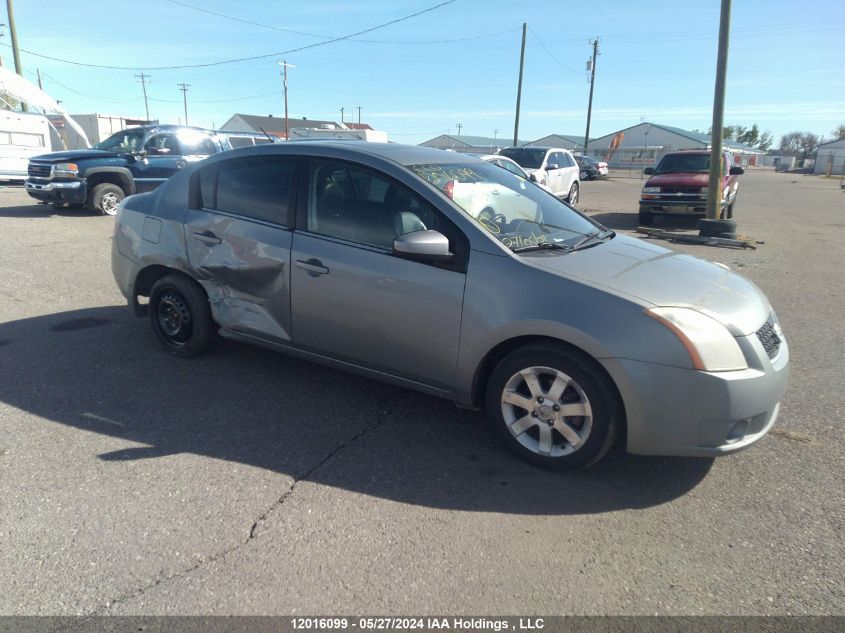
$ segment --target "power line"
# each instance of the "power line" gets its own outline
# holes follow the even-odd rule
[[[269,24],[257,22],[211,10],[188,3],[181,0],[166,0],[177,5],[224,19],[267,29],[327,40],[331,40],[335,36],[307,32]],[[386,40],[356,39],[350,40],[356,42],[382,44],[435,44],[475,40],[499,35],[512,32],[519,29],[509,29],[504,31],[467,37],[437,40]]]
[[[564,68],[577,75],[582,76],[581,72],[575,70],[561,61],[543,42],[532,28],[529,25],[528,29],[536,40],[557,63]]]
[[[350,34],[284,51],[265,54],[198,64],[150,67],[134,66],[116,66],[97,64],[93,64],[58,58],[23,49],[20,50],[36,57],[83,67],[110,69],[115,70],[136,70],[140,71],[161,70],[171,70],[191,68],[201,68],[274,57],[278,57],[349,39],[367,33],[413,18],[453,3],[458,0],[446,0],[438,4],[405,16]]]

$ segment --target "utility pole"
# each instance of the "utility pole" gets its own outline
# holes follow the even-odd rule
[[[590,64],[591,76],[587,120],[584,144],[584,154],[586,157],[588,148],[590,129],[593,95],[595,79],[596,65],[596,60],[599,53],[598,47],[599,45],[599,39],[598,36],[590,42],[593,47],[593,51],[592,60]]]
[[[721,11],[717,62],[711,135],[711,144],[710,167],[706,213],[707,219],[718,219],[720,214],[722,187],[721,179],[722,167],[722,141],[727,61],[729,42],[731,0],[721,0]],[[730,165],[724,165],[725,170],[730,169]]]
[[[135,77],[139,78],[142,86],[145,104],[146,120],[149,121],[150,119],[148,104],[148,100],[146,88],[146,83],[150,77],[143,72],[139,73],[141,74],[136,74]]]
[[[10,34],[16,73],[21,76],[23,76],[23,71],[21,62],[16,30],[14,14],[13,0],[6,0],[8,18],[9,22],[9,30]],[[25,102],[21,101],[21,110],[24,112],[28,112],[28,106]]]
[[[361,112],[362,108],[361,106],[357,106],[358,114],[358,123],[360,126],[361,122]]]
[[[463,127],[461,123],[457,123],[456,125],[458,132],[458,136],[462,135],[461,134],[462,127]]]
[[[524,65],[524,58],[527,27],[527,23],[524,22],[522,29],[522,37],[519,72],[517,97],[516,104],[513,144],[515,147],[518,143],[518,134],[520,111],[521,96]]]
[[[185,124],[187,127],[188,123],[187,104],[186,95],[190,84],[180,83],[176,84],[183,93],[183,99],[185,119]]]
[[[288,120],[288,95],[287,72],[288,67],[293,68],[296,66],[287,63],[285,59],[278,63],[281,67],[281,72],[283,80],[284,104],[285,128],[285,140],[288,140],[289,125]]]
[[[340,108],[341,116],[341,123],[344,124],[344,107],[342,107]]]
[[[498,129],[494,129],[494,139],[497,139],[497,135],[499,132],[499,130]]]
[[[36,70],[37,74],[37,78],[38,84],[39,89],[43,90],[42,79],[40,71],[41,70],[37,68]]]

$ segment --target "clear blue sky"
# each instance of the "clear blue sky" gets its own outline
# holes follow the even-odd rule
[[[417,144],[441,133],[455,133],[460,122],[463,134],[512,137],[522,21],[529,23],[520,137],[529,140],[551,133],[584,134],[589,86],[585,69],[590,37],[601,37],[591,135],[598,136],[638,123],[642,117],[652,122],[706,131],[710,125],[720,4],[717,0],[604,0],[600,2],[457,0],[448,5],[349,40],[331,43],[284,56],[297,67],[289,71],[290,116],[340,120],[340,107],[346,107],[346,120],[361,105],[363,121],[388,132],[392,140]],[[15,7],[19,45],[25,50],[71,61],[117,66],[148,67],[198,64],[285,51],[363,30],[428,8],[444,0],[398,0],[393,2],[213,0],[91,0],[62,4],[51,0],[17,0]],[[845,2],[841,0],[734,0],[725,124],[758,125],[776,135],[802,129],[829,137],[834,126],[845,123]],[[283,105],[277,57],[211,67],[149,71],[150,116],[173,123],[183,116],[178,82],[189,83],[188,112],[191,125],[219,126],[234,113],[282,115]],[[133,70],[95,69],[49,60],[22,53],[25,75],[34,79],[36,67],[43,73],[45,90],[74,113],[102,113],[144,116],[143,96]],[[5,66],[13,65],[7,32],[0,49]],[[258,24],[240,22],[190,8],[186,4]]]

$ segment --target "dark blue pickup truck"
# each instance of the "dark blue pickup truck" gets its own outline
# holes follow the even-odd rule
[[[175,173],[189,164],[233,147],[236,139],[240,141],[248,137],[249,143],[272,142],[270,138],[252,134],[217,132],[200,128],[171,125],[152,125],[125,129],[113,135],[90,149],[55,152],[34,157],[29,162],[26,190],[33,198],[56,207],[83,207],[108,215],[115,215],[122,199],[129,195],[153,190]]]

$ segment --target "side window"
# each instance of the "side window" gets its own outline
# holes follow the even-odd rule
[[[517,175],[524,178],[526,174],[520,168],[507,161],[501,161],[497,163],[497,164],[508,171]]]
[[[294,178],[294,162],[288,158],[265,157],[252,157],[228,160],[210,166],[199,172],[199,187],[200,203],[202,207],[236,214],[281,225],[288,225],[288,213]]]
[[[180,149],[175,134],[171,133],[157,134],[149,138],[144,145],[144,149],[151,155],[179,155]]]
[[[204,155],[210,155],[218,152],[218,145],[210,136],[200,133],[184,133],[179,135],[179,141],[181,148],[181,155],[187,156]]]
[[[408,188],[379,173],[350,164],[331,162],[315,161],[311,165],[309,183],[309,203],[307,213],[307,231],[391,251],[395,237],[411,232],[432,229],[439,230],[452,239],[457,229],[428,203]]]
[[[556,164],[560,168],[565,166],[561,159],[562,159],[561,155],[557,152],[553,152],[548,155],[547,165]]]
[[[562,154],[562,156],[566,159],[562,166],[566,166],[573,167],[578,165],[570,153],[564,153],[566,154]]]

